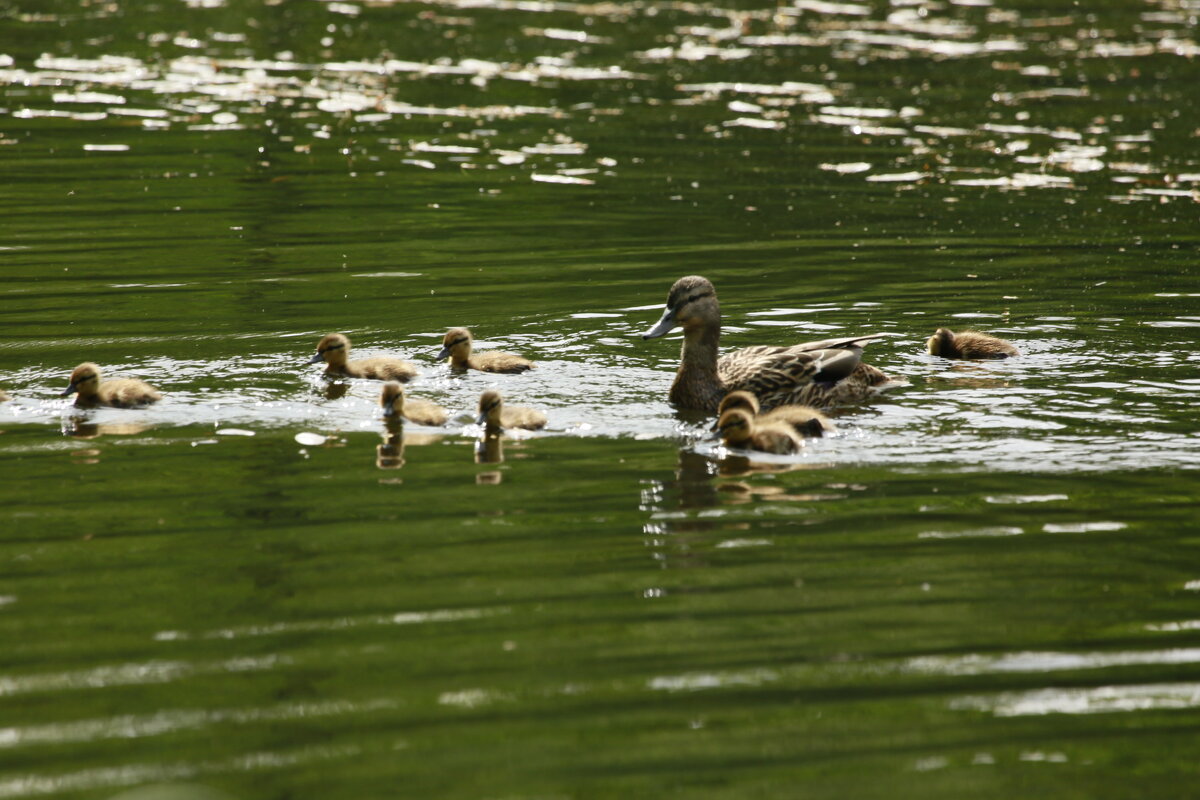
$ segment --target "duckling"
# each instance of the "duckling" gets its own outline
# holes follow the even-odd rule
[[[718,406],[717,417],[721,417],[726,411],[737,408],[747,410],[754,419],[756,425],[781,423],[791,426],[800,436],[817,437],[836,432],[836,428],[833,422],[818,410],[805,405],[787,405],[779,406],[764,414],[759,414],[760,405],[756,396],[746,391],[736,391],[728,393]]]
[[[11,400],[11,397],[4,390],[0,390],[0,402],[5,402]]]
[[[452,368],[460,370],[473,369],[485,372],[498,373],[518,373],[534,368],[534,363],[518,355],[497,351],[491,351],[479,353],[472,353],[473,336],[467,328],[452,328],[446,334],[443,340],[443,347],[435,359],[441,361],[449,357]]]
[[[721,319],[719,305],[712,282],[695,275],[679,279],[671,288],[662,318],[642,336],[643,340],[660,337],[676,327],[684,327],[681,362],[668,397],[679,408],[715,412],[722,398],[730,391],[746,390],[757,396],[764,411],[784,404],[803,404],[823,408],[843,403],[858,402],[898,383],[878,369],[860,362],[863,346],[870,341],[889,334],[881,334],[807,342],[786,347],[756,346],[735,351],[717,358]]]
[[[309,363],[325,362],[327,366],[325,371],[326,375],[338,375],[357,378],[406,381],[410,380],[418,374],[416,368],[410,363],[394,357],[377,357],[348,361],[350,341],[344,334],[332,333],[323,337],[318,344],[316,354],[311,358]]]
[[[927,342],[927,350],[929,354],[956,359],[998,359],[1021,355],[1019,350],[1006,340],[974,331],[963,331],[956,334],[947,328],[939,328]]]
[[[399,417],[421,425],[438,426],[444,425],[449,417],[445,409],[431,402],[420,400],[406,399],[401,384],[395,381],[389,381],[383,385],[380,400],[385,418],[392,419]]]
[[[746,409],[736,408],[724,412],[718,422],[718,430],[727,446],[776,454],[792,454],[803,448],[803,440],[790,425],[783,423],[770,423],[758,424]]]
[[[507,428],[518,428],[530,430],[537,430],[546,426],[547,418],[544,413],[535,409],[520,406],[504,407],[500,392],[493,390],[489,390],[482,393],[479,404],[478,424],[486,424],[488,429]]]
[[[92,362],[86,362],[77,366],[71,373],[68,387],[60,394],[64,397],[76,392],[75,405],[83,407],[103,406],[125,408],[144,406],[161,400],[161,393],[150,385],[138,379],[127,378],[101,381],[101,368]]]

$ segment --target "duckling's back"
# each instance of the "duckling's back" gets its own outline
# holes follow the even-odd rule
[[[129,408],[147,405],[157,402],[162,398],[161,393],[153,387],[141,380],[129,378],[105,380],[100,385],[97,399],[100,404],[121,408]]]

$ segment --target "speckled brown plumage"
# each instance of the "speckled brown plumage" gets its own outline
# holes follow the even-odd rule
[[[90,361],[79,365],[72,371],[67,389],[61,395],[66,396],[76,392],[75,406],[92,407],[103,406],[121,408],[129,408],[147,405],[159,401],[162,396],[154,387],[140,380],[130,378],[103,380],[100,367]]]
[[[974,331],[962,331],[957,334],[947,328],[939,328],[927,342],[927,349],[930,354],[954,359],[999,359],[1021,355],[1019,350],[1009,342],[1000,338]]]
[[[316,354],[311,358],[310,363],[324,362],[327,366],[325,371],[326,375],[382,380],[408,381],[415,377],[418,373],[415,367],[409,362],[393,357],[374,357],[349,361],[350,341],[344,334],[332,333],[323,337],[318,344]]]
[[[451,367],[460,370],[472,369],[485,372],[498,373],[519,373],[536,367],[533,362],[523,357],[510,353],[498,351],[472,352],[473,338],[471,332],[465,328],[452,328],[446,334],[443,340],[443,348],[436,360],[450,359]]]
[[[687,275],[672,286],[662,318],[643,338],[657,338],[675,327],[683,327],[684,335],[680,365],[668,396],[677,407],[715,412],[723,397],[730,391],[745,390],[755,394],[764,410],[787,404],[804,404],[824,408],[844,403],[861,401],[894,381],[877,369],[859,363],[864,343],[885,334],[807,342],[785,347],[755,346],[732,352],[718,358],[720,327],[720,310],[714,287],[706,278]]]

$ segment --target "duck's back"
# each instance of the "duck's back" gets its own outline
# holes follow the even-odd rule
[[[803,442],[789,425],[767,423],[756,427],[751,439],[753,449],[774,454],[791,454],[796,452],[803,446]]]
[[[97,395],[99,404],[121,408],[128,408],[151,404],[160,400],[162,396],[155,388],[141,380],[129,378],[102,381]]]
[[[543,428],[547,421],[546,415],[540,411],[530,408],[518,406],[506,407],[501,410],[501,425],[506,428],[518,428],[530,430],[537,430]]]
[[[789,426],[802,436],[822,436],[836,431],[836,427],[826,416],[816,409],[807,405],[783,405],[757,417],[764,424],[785,424]]]
[[[495,373],[518,373],[534,368],[534,363],[518,355],[497,351],[487,351],[478,353],[472,353],[469,358],[468,363],[471,368],[481,371]]]
[[[355,360],[348,363],[344,371],[348,376],[369,379],[407,381],[416,376],[417,372],[413,365],[400,359],[383,356]]]
[[[402,415],[407,419],[420,425],[439,426],[444,425],[449,417],[445,409],[429,401],[409,399],[405,398]]]
[[[1006,340],[973,331],[963,331],[955,334],[955,342],[964,359],[1001,359],[1020,355],[1018,349]]]

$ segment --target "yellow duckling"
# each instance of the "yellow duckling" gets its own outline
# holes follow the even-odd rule
[[[788,405],[778,406],[770,411],[759,415],[760,405],[756,396],[746,391],[735,391],[728,394],[720,403],[717,414],[719,418],[727,411],[733,409],[744,409],[753,417],[756,425],[781,423],[791,426],[800,436],[817,437],[836,432],[836,427],[832,421],[818,410],[805,405]]]
[[[102,381],[100,367],[93,363],[87,361],[77,366],[71,373],[69,384],[61,396],[67,396],[76,392],[75,405],[83,407],[105,406],[109,407],[128,408],[147,405],[161,400],[161,394],[152,386],[138,379],[127,378]]]
[[[518,373],[534,368],[534,363],[518,355],[497,351],[491,351],[479,353],[472,353],[473,336],[467,328],[452,328],[446,334],[443,340],[443,347],[435,359],[441,361],[449,357],[452,368],[462,370],[471,369],[494,373]]]
[[[531,408],[516,406],[505,408],[499,391],[489,390],[482,393],[479,404],[478,424],[485,425],[490,429],[509,428],[518,428],[530,430],[539,430],[547,424],[547,416],[542,412]]]
[[[410,380],[418,374],[416,368],[410,363],[394,357],[375,357],[349,361],[350,341],[344,334],[332,333],[323,337],[318,344],[316,354],[311,358],[309,363],[325,362],[327,366],[325,371],[326,375],[338,375],[357,378],[406,381]]]
[[[992,336],[974,331],[964,331],[956,333],[946,328],[939,328],[927,342],[927,350],[929,354],[956,359],[998,359],[1021,355],[1019,350],[1008,341]]]
[[[420,400],[406,399],[401,385],[397,382],[389,381],[383,385],[380,400],[385,418],[392,419],[400,417],[420,425],[439,426],[444,425],[448,419],[448,414],[445,409],[431,402]]]
[[[745,409],[735,408],[723,413],[718,422],[718,430],[727,446],[776,454],[792,454],[803,448],[803,440],[790,425],[782,423],[757,423]]]
[[[700,276],[686,276],[672,286],[663,315],[653,327],[643,335],[643,339],[659,338],[678,326],[685,330],[680,365],[668,399],[679,408],[715,412],[722,398],[730,391],[746,390],[757,396],[764,410],[787,404],[803,404],[821,407],[859,401],[899,383],[876,368],[860,362],[863,345],[886,334],[807,342],[785,347],[756,346],[735,351],[718,358],[721,315],[713,283]]]

